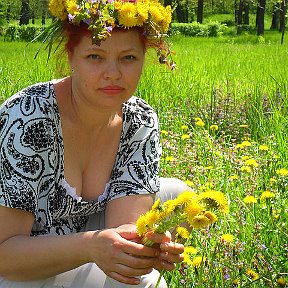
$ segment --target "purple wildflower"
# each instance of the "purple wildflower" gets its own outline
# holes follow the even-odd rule
[[[107,31],[107,32],[111,33],[113,29],[113,27],[111,26],[107,26],[105,27]]]
[[[71,15],[69,12],[68,17],[69,22],[72,22],[75,17],[75,15]]]

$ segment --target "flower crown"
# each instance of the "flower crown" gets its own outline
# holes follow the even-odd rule
[[[167,34],[172,18],[172,10],[171,6],[163,6],[156,0],[50,0],[49,7],[52,16],[56,17],[56,25],[54,24],[54,30],[60,31],[59,26],[67,21],[71,24],[78,25],[85,23],[92,34],[92,39],[93,43],[98,45],[109,36],[115,27],[119,27],[124,29],[128,29],[134,27],[142,27],[144,32],[144,36],[156,43],[160,63],[166,63],[172,70],[176,64],[172,60],[168,61],[168,57],[172,55],[168,46],[163,39]],[[52,28],[50,35],[54,34]]]

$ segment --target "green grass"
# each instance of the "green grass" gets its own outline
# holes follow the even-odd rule
[[[173,39],[178,68],[172,72],[156,64],[152,54],[148,55],[146,66],[137,94],[147,100],[158,112],[162,131],[163,155],[160,175],[188,180],[192,188],[198,192],[213,190],[224,192],[230,203],[230,211],[229,215],[219,217],[218,221],[208,229],[193,231],[185,244],[197,248],[197,256],[206,257],[198,268],[192,265],[182,265],[172,273],[166,273],[165,277],[169,280],[169,288],[188,287],[279,287],[277,280],[287,278],[288,267],[287,200],[288,175],[284,169],[288,169],[287,137],[288,109],[287,90],[288,45],[280,45],[280,35],[276,33],[267,33],[264,38],[248,35],[237,38],[191,38],[177,37]],[[11,43],[0,42],[0,97],[5,99],[20,89],[35,82],[44,81],[59,76],[59,72],[54,72],[55,65],[53,61],[46,63],[46,53],[41,53],[37,59],[33,59],[39,44]],[[234,236],[234,240],[230,242],[221,241],[221,235],[229,233]],[[261,200],[264,191],[271,191],[275,197]],[[248,195],[256,199],[256,203],[249,203],[245,200]],[[203,126],[199,126],[196,117],[203,119]],[[212,124],[217,125],[219,129],[215,131],[210,128]],[[251,147],[241,144],[245,140],[249,141]],[[257,164],[251,164],[247,159],[254,159]],[[248,270],[253,270],[257,274],[246,274]],[[192,262],[196,255],[191,255]]]

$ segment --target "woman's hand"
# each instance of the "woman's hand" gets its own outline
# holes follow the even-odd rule
[[[179,263],[183,261],[183,257],[184,247],[182,244],[171,242],[171,236],[170,232],[166,232],[165,234],[158,234],[151,231],[145,234],[146,237],[156,243],[158,243],[158,246],[160,250],[160,254],[156,263],[154,267],[158,270],[166,270],[170,271],[172,270],[176,267],[175,263]]]
[[[95,262],[102,271],[108,276],[120,282],[131,285],[135,284],[139,284],[139,279],[136,277],[150,273],[157,263],[160,254],[159,249],[144,246],[144,245],[137,243],[137,234],[134,227],[121,227],[123,228],[112,229],[108,229],[100,231],[93,231],[87,232],[92,234],[91,243],[87,248],[90,255],[91,262]]]

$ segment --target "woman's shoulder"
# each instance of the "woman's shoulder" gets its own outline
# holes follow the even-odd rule
[[[126,113],[139,114],[140,114],[152,117],[156,117],[156,113],[153,107],[149,104],[143,99],[139,98],[135,96],[132,96],[128,101],[124,103],[124,108]]]
[[[34,84],[25,88],[17,92],[6,100],[0,107],[0,113],[13,113],[18,110],[23,116],[27,116],[32,114],[38,111],[44,114],[49,114],[51,111],[51,107],[56,105],[53,85],[51,81],[47,82],[43,82]]]

